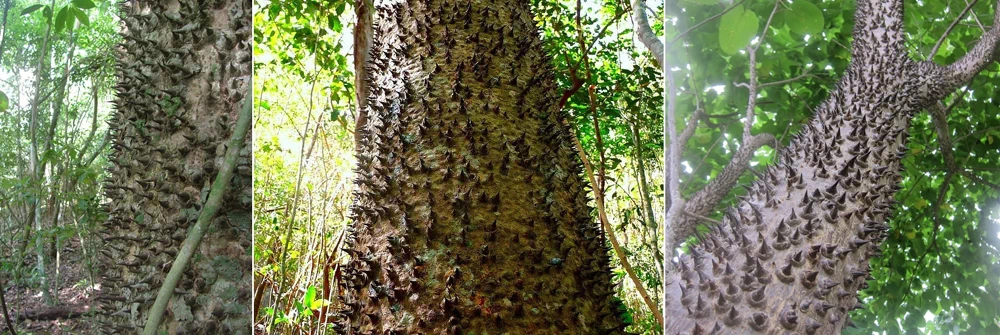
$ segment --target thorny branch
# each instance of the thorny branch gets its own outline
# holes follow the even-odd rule
[[[682,198],[677,201],[670,197],[670,208],[675,204],[682,204],[683,209],[677,217],[668,216],[666,228],[670,230],[664,233],[667,249],[673,250],[685,238],[693,233],[699,221],[703,219],[733,187],[747,167],[756,150],[767,144],[777,147],[776,139],[770,134],[752,135],[751,131],[755,117],[756,101],[758,88],[756,68],[756,51],[762,43],[747,48],[750,60],[750,82],[746,85],[750,91],[743,129],[744,143],[720,174],[705,187],[685,202]],[[641,10],[636,10],[637,31],[640,39],[650,50],[661,42],[654,35],[652,39],[648,38],[652,32]],[[682,133],[678,144],[677,153],[678,161],[680,148],[692,134],[699,118],[705,117],[704,113],[695,111]],[[727,10],[700,23],[687,30],[664,47],[668,48],[686,33],[732,9],[735,5],[727,8]],[[671,117],[676,108],[673,93],[667,96],[667,118]],[[765,34],[774,16],[781,4],[780,0],[775,3],[764,29]],[[771,84],[769,86],[792,81],[805,77],[806,73],[795,78]],[[671,171],[678,171],[675,167],[680,162],[670,163]],[[669,177],[669,182],[674,182],[677,178]],[[672,74],[668,74],[668,81],[672,80]],[[671,148],[671,159],[675,149]],[[640,4],[636,2],[632,7],[636,7]],[[641,23],[647,23],[644,27]],[[673,173],[667,173],[668,177]],[[672,139],[670,143],[675,143]]]
[[[998,56],[998,44],[1000,44],[1000,24],[995,24],[982,35],[976,45],[965,55],[957,61],[947,66],[940,66],[929,61],[921,62],[926,75],[929,76],[928,84],[931,94],[927,94],[931,100],[940,100],[961,86],[967,83],[985,67],[995,61]],[[1000,10],[995,10],[994,22],[1000,22]],[[1000,7],[1000,1],[997,6]]]
[[[971,178],[975,175],[958,168],[954,157],[953,144],[947,122],[947,114],[963,99],[965,91],[961,91],[946,108],[940,100],[933,103],[929,109],[938,138],[938,142],[945,163],[946,173],[944,180],[939,187],[938,196],[932,210],[932,219],[934,223],[933,232],[930,238],[932,247],[937,250],[937,237],[940,227],[940,210],[954,175],[958,173]],[[987,65],[993,62],[998,56],[998,44],[1000,44],[1000,25],[995,24],[988,32],[984,30],[984,34],[974,48],[957,62],[944,67],[934,67],[935,70],[945,69],[945,73],[941,77],[950,82],[945,82],[944,92],[949,93],[959,86],[967,83]],[[967,3],[965,8],[945,31],[927,56],[928,62],[933,59],[943,42],[950,34],[956,25],[967,15],[978,0],[974,0]],[[923,261],[932,248],[928,247],[918,259],[916,264],[924,269]],[[905,292],[909,294],[912,283],[917,275],[911,275]],[[996,9],[995,22],[1000,22],[1000,8]]]
[[[696,96],[695,100],[697,104],[696,110],[692,114],[681,133],[679,139],[681,146],[685,146],[688,141],[693,135],[697,127],[698,120],[704,119],[706,123],[710,123],[710,120],[708,120],[708,116],[705,112],[701,102],[700,97],[697,96],[697,92],[695,92]]]
[[[932,246],[937,250],[937,236],[940,226],[939,212],[952,179],[956,173],[975,179],[981,179],[965,170],[959,170],[954,155],[953,144],[947,122],[947,114],[963,99],[965,91],[961,91],[946,108],[941,101],[934,102],[929,109],[938,138],[938,143],[941,150],[946,169],[946,176],[940,187],[937,199],[932,210],[932,219],[934,223],[933,232],[931,239]],[[953,76],[953,86],[962,85],[971,80],[982,68],[991,63],[998,57],[997,46],[1000,41],[1000,30],[996,24],[987,32],[979,23],[985,33],[972,51],[957,62],[943,68],[951,71]],[[947,38],[958,23],[967,15],[978,0],[966,1],[967,5],[941,36],[927,56],[928,61],[933,59],[943,42]],[[918,259],[917,264],[923,268],[923,261],[929,252],[929,247]],[[905,291],[909,294],[909,288],[916,276],[912,274]],[[1000,22],[1000,8],[995,17],[995,22]],[[978,17],[973,14],[978,24]]]

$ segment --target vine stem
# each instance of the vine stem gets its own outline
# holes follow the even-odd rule
[[[196,222],[191,228],[158,293],[143,331],[143,335],[155,335],[156,331],[163,319],[164,311],[188,264],[193,256],[209,226],[222,204],[223,197],[230,183],[239,153],[243,145],[250,126],[252,111],[252,94],[247,94],[244,101],[237,120],[236,127],[229,141],[225,159],[219,173],[213,183],[207,200]]]

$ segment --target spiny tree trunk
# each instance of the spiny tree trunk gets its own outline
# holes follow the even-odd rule
[[[544,56],[528,2],[504,1],[376,1],[366,109],[367,118],[358,149],[358,172],[348,253],[352,258],[341,283],[345,308],[336,327],[346,334],[464,334],[468,333],[597,334],[622,333],[621,303],[614,295],[604,237],[591,216],[579,159],[561,119],[549,58]]]
[[[180,0],[176,1],[126,1],[121,4],[124,40],[117,48],[116,110],[110,123],[112,137],[111,174],[105,185],[109,215],[102,236],[107,247],[100,250],[102,279],[107,291],[103,308],[113,316],[101,324],[103,333],[137,333],[147,320],[147,313],[186,234],[187,229],[198,217],[212,181],[222,162],[238,109],[249,88],[251,60],[249,46],[251,26],[249,0],[213,1]],[[170,334],[248,334],[250,330],[249,308],[250,286],[250,176],[248,147],[242,153],[236,173],[222,209],[198,251],[199,255],[189,266],[171,302],[170,311],[161,326]]]
[[[780,158],[734,207],[726,211],[722,225],[714,227],[681,258],[676,270],[667,275],[667,334],[699,334],[724,333],[769,334],[792,332],[807,334],[838,334],[848,321],[847,312],[858,306],[857,291],[866,287],[870,258],[878,255],[900,176],[910,120],[915,113],[941,99],[974,76],[994,59],[1000,34],[1000,19],[969,53],[953,65],[943,66],[909,59],[904,45],[902,0],[858,0],[851,65],[829,98],[816,109],[813,119],[780,154]]]

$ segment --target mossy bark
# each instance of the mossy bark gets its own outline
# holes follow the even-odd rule
[[[605,241],[591,214],[579,159],[556,104],[559,96],[527,1],[376,1],[367,93],[364,107],[368,119],[359,138],[357,179],[348,254],[352,257],[341,282],[344,308],[336,327],[346,334],[595,334],[622,333],[621,304],[614,296]]]
[[[116,110],[110,123],[112,143],[110,176],[105,185],[109,217],[101,234],[107,247],[100,251],[102,281],[106,291],[102,298],[104,311],[112,314],[100,326],[105,333],[136,333],[141,330],[156,294],[187,232],[202,208],[213,178],[221,165],[242,99],[248,94],[251,69],[250,45],[251,3],[247,0],[217,1],[169,0],[165,1],[127,1],[120,4],[123,42],[116,48],[117,62]],[[251,274],[250,196],[251,176],[248,146],[241,153],[231,188],[217,217],[197,253],[178,286],[161,327],[170,333],[225,334],[248,334],[251,330],[249,309]]]

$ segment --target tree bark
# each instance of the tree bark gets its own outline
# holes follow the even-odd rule
[[[825,102],[820,105],[803,132],[795,136],[790,145],[780,151],[778,164],[770,167],[735,207],[726,211],[722,225],[715,226],[682,256],[675,270],[667,274],[667,312],[672,316],[667,323],[665,334],[706,334],[715,332],[757,334],[774,334],[792,331],[808,334],[837,334],[848,321],[847,312],[859,306],[857,291],[866,287],[870,257],[877,257],[899,180],[909,123],[915,113],[930,106],[969,80],[994,59],[1000,34],[1000,25],[995,25],[969,53],[957,62],[946,67],[910,59],[904,46],[902,0],[862,0],[857,3],[852,61],[843,78]]]
[[[470,333],[593,334],[622,333],[621,302],[613,296],[606,243],[591,215],[579,159],[557,105],[558,96],[548,58],[543,53],[528,3],[515,1],[379,1],[374,4],[374,30],[366,98],[367,118],[358,149],[358,172],[347,253],[352,257],[341,284],[345,306],[337,330],[349,334],[394,333]]]
[[[100,234],[106,247],[98,250],[100,279],[109,296],[101,307],[107,317],[98,325],[102,334],[137,333],[147,320],[154,297],[178,253],[185,236],[204,206],[212,178],[221,168],[239,108],[250,88],[251,62],[250,50],[251,4],[249,0],[179,1],[125,1],[120,4],[123,42],[116,47],[116,86],[115,109],[109,127],[111,148],[109,177],[104,184],[109,215]],[[185,271],[169,304],[169,313],[157,330],[173,334],[250,334],[249,298],[251,294],[250,177],[248,144],[240,153],[230,191],[226,193],[221,209]]]

